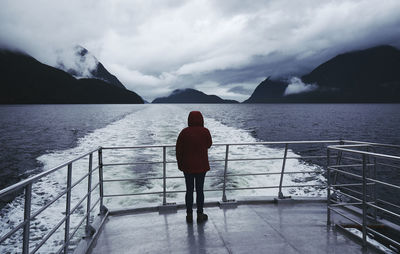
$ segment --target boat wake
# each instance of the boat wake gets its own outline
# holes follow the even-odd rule
[[[150,105],[102,128],[95,130],[79,140],[76,147],[65,150],[52,151],[37,158],[44,166],[43,170],[50,169],[99,146],[120,146],[174,144],[179,133],[186,125],[189,111],[177,105]],[[151,177],[156,178],[162,176],[162,164],[142,164],[104,167],[104,179],[139,179],[134,181],[104,183],[104,195],[158,192],[162,191],[162,180],[155,179],[151,180],[142,178]],[[227,188],[240,188],[274,186],[279,185],[280,175],[276,174],[265,176],[229,176],[229,174],[247,174],[280,172],[283,160],[255,160],[253,161],[233,161],[228,164]],[[32,213],[38,210],[65,190],[66,182],[66,168],[55,172],[33,184]],[[31,251],[65,215],[65,196],[53,204],[31,222]],[[103,150],[103,164],[128,162],[162,161],[162,148],[149,148],[145,149]],[[257,141],[248,131],[228,126],[211,118],[205,117],[205,126],[210,130],[214,143],[240,143]],[[209,152],[211,167],[205,185],[206,190],[222,189],[224,164],[223,160],[225,156],[225,146],[213,146]],[[229,156],[234,159],[247,158],[283,157],[284,149],[263,145],[230,146]],[[0,232],[7,232],[23,221],[23,197],[19,196],[0,211]],[[162,202],[162,194],[126,196],[118,198],[105,198],[104,204],[111,209],[152,204],[157,205]],[[320,184],[326,181],[324,177],[317,173],[287,174],[283,181],[283,185]],[[308,164],[301,160],[299,155],[288,149],[288,157],[299,158],[286,161],[286,171],[309,171],[322,172],[321,168],[317,165]],[[277,196],[278,189],[228,190],[228,199],[240,196]],[[39,253],[55,252],[62,243],[64,238],[63,224],[42,248],[40,248]],[[22,239],[21,231],[0,245],[0,253],[12,253],[19,252]],[[323,190],[312,187],[303,188],[292,187],[283,189],[284,195],[319,196],[324,194]],[[175,148],[167,148],[167,177],[183,176],[175,164]],[[88,158],[73,163],[73,182],[79,179],[88,172]],[[87,181],[83,181],[73,188],[71,207],[75,207],[87,191]],[[185,186],[183,178],[167,179],[167,191],[185,191]],[[71,218],[71,232],[86,212],[86,203],[83,201]],[[184,202],[184,192],[175,192],[167,195],[167,202]],[[221,199],[222,191],[211,191],[205,193],[206,199]],[[97,172],[93,176],[93,186],[99,181]],[[93,201],[98,199],[98,188],[92,195]],[[93,164],[97,165],[97,154],[95,154]],[[77,234],[82,237],[83,229]]]

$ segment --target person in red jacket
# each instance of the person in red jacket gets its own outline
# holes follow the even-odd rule
[[[189,223],[193,222],[193,212],[192,208],[193,204],[193,199],[194,183],[195,181],[196,188],[197,222],[202,222],[208,219],[208,216],[203,212],[204,198],[203,187],[206,173],[210,168],[208,158],[208,150],[212,144],[212,139],[209,130],[204,127],[204,121],[201,112],[197,111],[193,111],[189,113],[188,120],[188,126],[181,131],[176,142],[176,156],[179,170],[183,171],[185,177],[186,189],[185,201],[187,212],[186,221]]]

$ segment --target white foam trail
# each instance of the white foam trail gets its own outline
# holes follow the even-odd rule
[[[53,151],[38,158],[46,170],[63,163],[88,151],[100,145],[105,146],[123,146],[165,144],[174,144],[181,129],[186,127],[188,111],[176,105],[150,105],[102,128],[96,130],[80,139],[76,147],[65,150]],[[59,170],[33,185],[32,211],[36,211],[64,190],[66,185],[66,170]],[[37,242],[58,223],[65,214],[65,198],[61,198],[32,222],[32,230],[31,235],[33,242]],[[151,165],[139,165],[104,167],[104,179],[119,179],[151,177],[162,177],[162,164],[153,164]],[[212,134],[214,143],[230,143],[257,142],[247,131],[227,126],[211,118],[205,118],[205,124]],[[139,150],[103,150],[103,163],[114,163],[140,161],[162,161],[162,148]],[[162,180],[142,180],[137,182],[105,183],[105,194],[114,194],[148,192],[162,192]],[[282,166],[282,160],[229,162],[228,174],[246,173],[279,172]],[[231,146],[229,156],[235,158],[282,157],[284,149],[274,148],[266,146]],[[23,217],[23,198],[18,197],[1,211],[0,232],[6,232],[19,223]],[[229,177],[227,187],[250,187],[279,185],[280,174],[265,176]],[[144,195],[109,199],[105,199],[105,205],[111,209],[151,203],[155,205],[161,203],[162,195]],[[301,175],[285,175],[283,185],[314,184],[319,184],[324,181],[323,177],[306,173]],[[277,189],[258,189],[227,192],[228,197],[257,195],[270,196],[277,196]],[[317,165],[308,165],[297,159],[286,161],[286,171],[300,171],[321,170]],[[283,190],[283,194],[317,196],[323,194],[323,191],[313,188],[292,188]],[[49,243],[40,250],[44,252],[51,252],[62,243],[64,235],[63,226],[61,226]],[[73,181],[77,180],[87,173],[89,161],[85,158],[73,164]],[[84,181],[73,189],[72,198],[72,207],[74,207],[87,191],[87,182]],[[0,247],[0,252],[16,252],[15,246],[19,246],[21,242],[21,236],[14,236]],[[185,190],[184,179],[167,179],[167,190]],[[222,177],[211,177],[206,179],[205,189],[222,189]],[[210,160],[223,159],[225,155],[225,147],[212,147],[209,152]],[[86,204],[84,201],[71,219],[72,223],[71,232],[85,211]],[[223,163],[212,163],[212,168],[208,175],[223,176]],[[167,163],[167,176],[182,176],[175,163]],[[183,202],[184,193],[168,194],[168,202]],[[167,148],[167,161],[175,161],[175,148]],[[206,192],[206,198],[221,198],[221,191]],[[299,157],[289,148],[287,157]],[[92,196],[92,201],[97,200],[98,194],[97,189]],[[94,184],[98,182],[97,171],[93,178]],[[93,163],[97,166],[97,158],[95,154]]]

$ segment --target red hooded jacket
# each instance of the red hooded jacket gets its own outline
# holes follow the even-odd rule
[[[210,133],[208,129],[204,127],[204,121],[201,112],[197,111],[191,111],[188,117],[188,127],[184,128],[180,133],[177,140],[176,147],[176,156],[179,170],[180,170],[186,173],[200,173],[208,171],[210,168],[208,158],[208,148],[210,148],[212,144],[212,139]]]

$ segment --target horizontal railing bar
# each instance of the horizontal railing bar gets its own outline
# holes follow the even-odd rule
[[[63,243],[61,247],[56,253],[57,254],[61,254],[63,252],[65,245],[65,243]]]
[[[70,214],[69,215],[73,214],[78,207],[84,202],[82,201],[85,201],[88,195],[91,195],[91,191],[90,193],[87,193],[84,197],[83,195],[82,199],[74,206],[75,207],[70,210]]]
[[[70,241],[74,236],[79,229],[83,223],[87,218],[86,216],[88,215],[86,213],[83,218],[81,220],[77,225],[75,229],[70,235],[68,238],[68,241]]]
[[[346,164],[342,164],[340,165],[331,165],[330,168],[339,168],[354,167],[361,167],[364,165],[362,164],[350,164],[344,165]],[[367,166],[374,166],[374,164],[370,163],[368,164],[365,165]]]
[[[340,144],[336,145],[330,145],[333,147],[347,148],[356,147],[371,147],[371,145],[369,144]]]
[[[352,176],[360,179],[363,177],[361,176],[356,174],[341,170],[334,168],[330,167],[328,168],[334,171],[338,171],[337,172]]]
[[[32,215],[31,214],[31,219],[35,218],[38,215],[50,206],[64,195],[65,195],[67,191],[63,191],[63,192],[58,195],[58,196],[48,203],[43,207],[38,210]]]
[[[104,179],[103,182],[117,182],[132,181],[136,181],[153,180],[160,180],[164,178],[161,177],[151,177],[147,178],[134,178],[118,179]],[[174,178],[172,177],[165,177],[168,178]],[[182,178],[184,177],[179,177]]]
[[[382,181],[370,178],[367,177],[366,180],[379,184],[387,186],[392,188],[399,189],[400,189],[400,186],[394,185],[395,184],[386,183]]]
[[[266,157],[264,158],[236,158],[238,159],[232,158],[228,158],[228,161],[251,161],[268,160],[283,160],[284,158],[285,157]],[[321,158],[325,158],[326,160],[326,156],[302,156],[304,157],[298,156],[299,157],[294,156],[290,157],[289,156],[285,158],[287,159],[304,159]],[[222,160],[217,160],[220,161],[225,161],[225,159],[220,159]],[[212,159],[211,161],[213,161]]]
[[[38,174],[30,177],[17,183],[5,188],[6,189],[0,190],[0,197],[6,195],[24,187],[29,184],[35,182],[41,178],[50,174],[62,168],[67,166],[67,165],[72,163],[85,157],[99,150],[99,148],[90,151],[86,153],[60,165],[48,170]]]
[[[24,221],[23,221],[5,235],[0,239],[0,243],[1,243],[12,235],[24,226],[26,222]],[[47,208],[50,206],[61,197],[65,194],[66,193],[59,195],[59,196],[49,203],[44,207],[43,207],[32,215],[31,216],[31,220],[33,220],[33,219]],[[97,186],[100,184],[98,183],[92,188],[91,192],[92,191],[97,188]],[[65,220],[62,220],[61,223],[65,222]],[[85,199],[87,196],[86,194]]]
[[[362,226],[362,224],[361,223],[357,221],[352,218],[351,218],[343,213],[335,209],[330,207],[331,206],[328,206],[328,210],[329,208],[330,210],[335,212],[336,213],[349,220],[360,226]]]
[[[75,186],[82,182],[83,180],[89,176],[89,174],[91,174],[94,172],[89,172],[87,173],[77,181],[73,184],[72,184],[70,189],[72,190]]]
[[[346,187],[342,187],[343,190],[349,191],[357,194],[361,196],[363,195],[363,193],[358,191],[354,190],[351,189]],[[366,195],[367,199],[369,197],[373,197],[370,195]],[[366,184],[369,185],[371,184]]]
[[[330,204],[329,206],[333,207],[348,206],[348,205],[351,206],[358,205],[362,205],[362,202],[358,202],[356,203],[342,203]]]
[[[97,201],[93,203],[95,204],[91,207],[89,211],[92,212],[93,210],[97,205],[100,201],[101,198],[100,197],[96,200]]]
[[[12,235],[17,231],[21,229],[27,222],[28,221],[23,221],[15,227],[3,236],[0,239],[0,244]]]
[[[155,180],[160,180],[165,179],[162,177],[150,177],[146,178],[137,178],[117,179],[106,179],[102,181],[104,182],[113,182],[134,181]],[[281,172],[266,172],[264,173],[252,173],[244,174],[246,173],[240,174],[228,174],[225,176],[249,176],[266,175],[281,174]],[[290,171],[288,172],[284,172],[284,174],[292,174],[311,173],[323,173],[323,171]],[[164,178],[168,179],[184,179],[184,176],[170,176]],[[216,175],[207,175],[204,177],[208,178],[213,177],[222,177],[224,176]]]
[[[109,197],[128,196],[137,196],[142,195],[159,194],[163,194],[162,190],[161,192],[155,192],[137,193],[117,194],[111,194],[105,195],[102,197]],[[230,188],[226,188],[226,190],[234,191],[235,190],[259,189],[280,188],[278,187],[280,186],[264,186],[260,187],[250,187]],[[326,184],[320,185],[315,185],[309,184],[311,185],[292,185],[282,186],[282,188],[286,188],[305,187],[322,187],[326,188]],[[166,194],[174,193],[187,192],[184,190],[180,191],[166,191]],[[204,190],[205,192],[212,191],[222,191],[222,189],[207,189],[209,190]]]
[[[134,165],[148,165],[157,164],[161,164],[164,162],[160,161],[154,161],[150,162],[135,162],[119,163],[106,163],[102,164],[103,167],[110,166],[117,166]]]
[[[99,183],[97,183],[91,190],[91,192],[85,195],[85,198],[84,196],[83,200],[97,188],[98,185],[99,187]],[[36,212],[34,216],[31,216],[31,220],[32,219],[38,215],[41,211],[40,210],[44,211],[42,210],[45,210],[43,208]],[[36,252],[45,242],[50,237],[52,236],[50,234],[47,239],[44,241],[43,241],[42,245],[40,245],[37,249],[36,248],[34,252]],[[60,225],[64,223],[66,219],[67,216],[65,216],[60,222],[59,221]],[[53,233],[59,228],[59,227],[60,226],[56,227]],[[71,210],[70,214],[72,214],[74,210]],[[82,202],[83,201],[79,202],[82,203]],[[84,218],[86,218],[85,216]]]
[[[47,234],[46,235],[36,246],[32,252],[33,253],[34,253],[42,247],[43,245],[54,233],[65,221],[67,219],[66,215],[56,226],[52,228],[50,232]]]
[[[279,185],[275,185],[277,186],[273,186],[257,187],[252,187],[234,188],[226,188],[226,190],[233,190],[256,189],[262,189],[275,188],[279,188]],[[280,186],[283,188],[287,188],[304,187],[325,187],[326,189],[326,185],[325,184],[321,185],[315,185],[309,184],[311,185],[292,185]]]
[[[400,148],[400,145],[389,144],[381,143],[368,142],[360,141],[343,140],[342,140],[343,142],[354,143],[366,144],[374,146],[393,147],[391,148]]]
[[[267,175],[282,174],[282,172],[267,172],[263,173],[252,173],[244,174],[246,173],[240,174],[228,174],[225,176],[245,176],[262,175]],[[323,171],[289,171],[287,172],[283,172],[283,174],[292,174],[309,173],[323,173]]]
[[[378,165],[385,166],[394,168],[399,169],[400,169],[400,167],[398,166],[393,165],[385,163],[377,162],[375,163]]]
[[[366,225],[366,229],[374,234],[379,235],[377,236],[381,237],[390,242],[398,248],[399,248],[400,244],[399,242],[395,241],[395,240],[390,238],[383,234],[367,226]]]
[[[355,186],[361,186],[364,184],[362,183],[355,183],[353,184],[340,184],[330,185],[333,187],[340,187]],[[368,183],[365,185],[374,185],[374,183]]]
[[[48,203],[43,207],[41,208],[32,215],[31,214],[31,219],[35,218],[38,215],[50,206],[59,199],[63,196],[69,191],[67,190],[65,190],[58,195],[58,196]],[[86,177],[90,174],[88,173],[87,172]],[[75,186],[74,184],[72,187],[71,185],[71,189]],[[99,184],[98,182],[96,186]],[[80,181],[83,180],[82,178]],[[93,174],[93,171],[92,172]],[[78,183],[79,185],[79,182]]]
[[[363,195],[363,193],[349,188],[344,187],[340,187],[344,190],[349,191],[357,194],[361,196]],[[371,197],[371,195],[367,195],[367,199],[369,197]]]
[[[334,188],[330,188],[332,191],[340,193],[342,195],[344,195],[357,201],[362,201],[362,200],[351,195],[340,191],[340,190]]]
[[[99,197],[91,208],[90,211],[91,213],[92,211],[100,201],[101,198]],[[61,253],[65,245],[65,242],[61,247],[57,253]],[[85,218],[86,220],[86,216],[84,216],[83,222]],[[73,237],[69,237],[69,241],[71,238]],[[72,233],[75,234],[75,233],[76,232]]]
[[[144,165],[161,164],[164,162],[162,161],[150,161],[148,162],[136,162],[116,163],[104,163],[103,166],[118,166],[137,165]],[[228,161],[251,161],[272,160],[282,160],[285,158],[281,157],[266,157],[264,158],[236,158],[238,159],[233,158],[229,158]],[[298,157],[286,157],[286,159],[311,159],[322,158],[326,159],[326,156],[300,156]],[[224,159],[217,159],[213,160],[209,160],[209,162],[223,162],[226,160]],[[166,161],[167,164],[177,163],[177,161]]]
[[[170,147],[174,147],[174,144],[167,145],[157,145],[147,146],[149,145],[142,146],[120,147],[101,147],[97,148],[67,162],[56,167],[31,177],[13,185],[6,188],[0,191],[0,197],[23,187],[30,183],[34,182],[41,178],[41,177],[45,176],[82,158],[101,149],[122,149],[143,148]],[[338,143],[344,140],[326,140],[322,141],[287,141],[265,142],[237,143],[226,143],[214,144],[214,146],[234,145],[238,146],[243,145],[258,145],[281,144],[307,144],[330,143]],[[394,147],[400,147],[395,145],[364,142],[354,141],[349,141],[347,140],[343,142],[351,143],[355,143],[375,145],[381,146]],[[382,154],[371,153],[361,152],[375,156],[380,156]],[[382,155],[385,158],[391,158],[400,159],[395,156],[386,156]],[[360,151],[346,149],[350,151],[348,152],[360,153]],[[336,150],[342,148],[335,147]]]
[[[353,161],[362,162],[362,159],[345,156],[342,156],[342,159],[352,160]]]
[[[368,155],[379,158],[383,158],[392,160],[396,160],[396,161],[400,160],[400,157],[398,156],[389,155],[378,153],[362,151],[350,149],[339,147],[341,146],[328,146],[328,150],[329,149],[348,152],[357,154]]]
[[[215,143],[211,146],[224,146],[228,145],[232,146],[253,145],[261,145],[282,144],[311,144],[316,143],[314,144],[327,143],[339,143],[342,141],[340,140],[319,140],[315,141],[278,141],[260,142],[256,142],[234,143]],[[175,147],[175,144],[166,144],[162,145],[151,145],[129,146],[125,147],[117,146],[110,146],[100,147],[104,150],[108,150],[113,149],[118,150],[123,149],[127,149],[148,148],[154,148],[171,147]]]
[[[396,217],[400,218],[400,214],[395,213],[389,210],[385,209],[373,204],[367,203],[367,205],[375,208],[384,212],[392,215]]]
[[[388,205],[392,206],[396,208],[400,209],[400,206],[389,202],[381,199],[377,199],[377,202],[380,202],[385,204]]]
[[[159,194],[163,194],[163,192],[161,191],[159,192],[153,192],[137,193],[120,194],[104,194],[103,197],[106,198],[114,197],[131,196],[148,195]],[[167,193],[169,193],[168,191]]]

